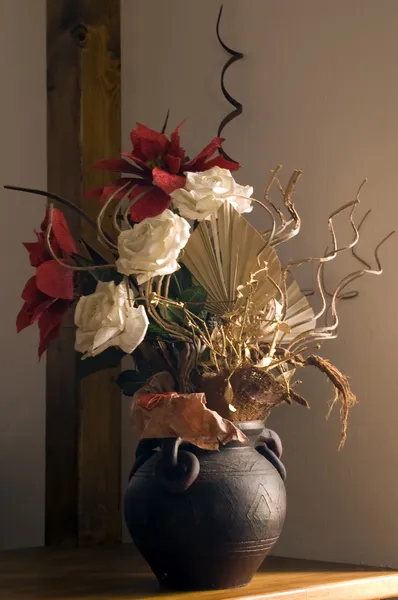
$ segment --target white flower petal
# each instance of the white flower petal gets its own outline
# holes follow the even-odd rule
[[[184,218],[167,209],[156,217],[146,219],[131,228],[120,233],[118,240],[119,257],[116,263],[117,268],[120,273],[127,275],[136,274],[139,285],[158,275],[170,274],[179,268],[177,261],[178,256],[181,250],[186,244],[190,235],[190,225]]]
[[[127,353],[132,353],[145,337],[149,322],[143,305],[136,307],[131,304],[132,300],[129,296],[133,294],[130,289],[129,292],[124,282],[116,286],[114,282],[98,282],[96,290],[93,294],[81,297],[76,307],[75,320],[77,327],[75,345],[76,350],[85,354],[84,358],[88,356],[96,356],[111,346],[117,346]]]
[[[95,332],[85,331],[81,329],[77,329],[76,331],[75,346],[75,350],[78,352],[84,353],[88,351],[92,346],[95,334]]]
[[[216,166],[206,171],[195,173],[186,172],[186,183],[184,188],[178,189],[171,193],[172,203],[173,207],[178,210],[183,217],[193,220],[201,221],[209,218],[211,214],[215,213],[224,201],[228,200],[239,213],[246,213],[251,211],[253,207],[250,197],[253,193],[253,188],[250,186],[243,186],[237,183],[232,176],[230,171]]]
[[[120,332],[120,328],[116,326],[117,327],[103,327],[96,332],[93,342],[92,347],[94,351],[101,346],[108,343],[108,342],[116,339]]]
[[[145,337],[149,323],[149,321],[144,306],[141,305],[136,308],[132,306],[128,312],[126,320],[126,326],[124,331],[119,335],[119,347],[125,352],[130,354],[135,348],[139,346]]]

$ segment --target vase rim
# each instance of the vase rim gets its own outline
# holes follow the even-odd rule
[[[239,429],[246,432],[255,431],[261,430],[264,429],[264,422],[261,420],[250,420],[252,421],[248,421],[236,422],[235,424]]]

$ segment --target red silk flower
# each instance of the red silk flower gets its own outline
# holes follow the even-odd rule
[[[99,168],[123,174],[112,185],[93,190],[88,194],[94,196],[101,195],[104,200],[122,186],[126,186],[121,193],[128,196],[132,202],[130,216],[133,221],[139,222],[146,218],[156,216],[161,213],[171,205],[170,193],[185,185],[185,172],[197,172],[206,170],[216,166],[234,171],[238,169],[241,165],[227,160],[220,155],[212,157],[221,146],[224,138],[215,138],[192,160],[188,159],[180,143],[180,133],[181,123],[171,135],[169,139],[165,134],[157,132],[141,124],[137,124],[136,129],[131,132],[130,136],[133,146],[132,153],[122,153],[120,159],[105,159],[100,161],[95,165]]]
[[[39,232],[35,232],[38,241],[24,244],[29,254],[31,265],[36,268],[36,274],[28,280],[22,293],[24,304],[17,317],[16,324],[18,333],[38,320],[39,331],[40,329],[39,359],[47,348],[50,341],[57,335],[63,316],[73,301],[74,293],[74,272],[63,266],[53,259],[46,246],[45,235],[48,224],[48,215],[46,215]],[[50,236],[51,246],[57,256],[63,260],[69,260],[72,253],[76,253],[76,248],[62,211],[53,209],[52,230]]]

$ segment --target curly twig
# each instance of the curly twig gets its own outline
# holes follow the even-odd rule
[[[292,195],[295,187],[303,171],[297,169],[293,171],[285,190],[277,176],[282,167],[279,164],[271,173],[269,181],[264,192],[264,200],[275,212],[278,216],[281,222],[280,226],[273,233],[272,238],[268,231],[262,233],[269,245],[276,246],[291,239],[299,233],[301,225],[301,219],[292,200]],[[292,218],[286,220],[284,213],[273,203],[269,196],[271,188],[275,183],[283,198],[283,203]],[[285,230],[293,224],[293,227],[287,231]]]
[[[335,338],[339,320],[336,305],[339,298],[346,287],[356,280],[367,274],[376,275],[381,275],[383,271],[379,256],[379,251],[381,247],[396,231],[392,231],[381,240],[377,245],[374,251],[374,255],[377,266],[375,269],[364,269],[352,272],[343,278],[334,291],[330,305],[330,310],[332,314],[333,323],[329,326],[317,329],[300,335],[292,342],[288,349],[293,353],[302,352],[302,344],[307,344],[309,340],[313,341],[318,340]]]
[[[224,81],[226,72],[231,65],[245,56],[242,53],[232,49],[223,42],[220,33],[220,25],[223,9],[223,5],[221,5],[217,19],[216,30],[217,39],[226,52],[232,55],[225,64],[221,73],[221,89],[226,100],[235,108],[223,118],[218,128],[217,136],[220,137],[223,130],[227,124],[240,115],[243,111],[243,105],[232,96],[225,87]],[[231,158],[222,148],[218,149],[220,153],[225,159],[238,164],[238,162]]]

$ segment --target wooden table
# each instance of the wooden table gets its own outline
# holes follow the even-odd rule
[[[74,550],[70,551],[41,549],[26,551],[13,551],[0,553],[0,600],[117,600],[121,599],[142,600],[310,600],[371,600],[398,596],[398,572],[290,559],[268,558],[249,586],[233,590],[181,593],[160,591],[152,574],[142,559],[128,546],[123,546],[118,549]]]

